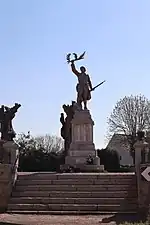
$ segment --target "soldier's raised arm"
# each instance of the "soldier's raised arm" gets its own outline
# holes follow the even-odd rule
[[[72,60],[71,66],[72,72],[77,76],[81,75],[80,74],[76,69],[74,62]]]

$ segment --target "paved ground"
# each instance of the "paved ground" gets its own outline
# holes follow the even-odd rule
[[[111,215],[88,215],[76,216],[58,215],[60,216],[54,215],[28,215],[10,214],[0,214],[0,225],[78,225],[76,224],[81,225],[107,225],[105,224],[112,225],[118,225],[121,223],[119,222],[130,220],[130,221],[135,219],[135,216],[129,215],[118,217]]]
[[[111,221],[105,221],[103,224],[102,219],[111,217],[109,216],[104,216],[96,215],[86,216],[88,215],[82,216],[68,216],[44,215],[19,215],[11,214],[13,215],[7,214],[0,214],[0,224],[3,225],[45,225],[87,225],[93,225],[108,224],[112,224],[112,225],[116,224],[115,222]]]

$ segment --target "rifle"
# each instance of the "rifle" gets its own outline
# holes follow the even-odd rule
[[[94,90],[105,82],[106,82],[105,79],[104,81],[100,83],[93,88],[92,89],[91,91],[95,91]]]

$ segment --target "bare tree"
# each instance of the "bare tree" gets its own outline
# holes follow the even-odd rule
[[[56,136],[52,136],[48,134],[47,134],[43,136],[38,136],[34,138],[36,145],[37,148],[44,148],[42,149],[48,152],[53,152],[57,153],[63,150],[63,142],[62,138]]]
[[[141,95],[137,96],[130,95],[132,96],[128,97],[125,97],[117,102],[109,118],[108,123],[108,131],[109,135],[116,133],[120,134],[124,134],[127,143],[128,143],[130,150],[132,156],[134,156],[134,147],[133,147],[136,140],[136,135],[139,130],[146,131],[150,130],[150,101],[145,97]]]

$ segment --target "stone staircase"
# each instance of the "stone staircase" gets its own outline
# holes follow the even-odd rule
[[[31,173],[19,173],[16,183],[9,202],[8,209],[7,213],[30,213],[53,214],[72,214],[79,213],[77,214],[112,213],[133,213],[137,211],[137,195],[136,178],[134,173],[74,173],[67,173],[61,174],[46,172],[37,172]]]

